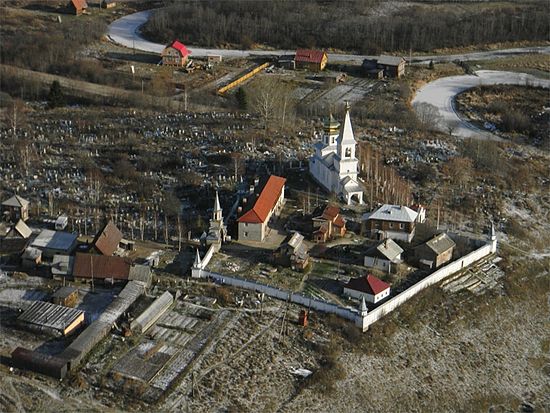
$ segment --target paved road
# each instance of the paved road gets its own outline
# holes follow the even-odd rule
[[[455,96],[460,93],[466,90],[477,86],[484,85],[506,84],[507,85],[529,85],[547,88],[550,88],[550,80],[537,78],[531,75],[523,73],[483,70],[479,70],[473,75],[464,75],[441,78],[427,84],[420,89],[412,101],[413,105],[425,102],[435,106],[438,110],[442,118],[439,127],[442,131],[448,132],[451,126],[453,130],[453,135],[463,138],[498,139],[494,134],[479,129],[465,120],[459,117],[454,106]]]
[[[155,53],[159,53],[163,50],[164,45],[145,40],[139,33],[139,28],[147,21],[153,10],[148,10],[128,15],[116,20],[109,25],[107,33],[111,40],[123,46],[143,51]],[[431,59],[435,62],[446,62],[456,60],[478,60],[490,58],[500,58],[516,54],[535,53],[539,53],[550,54],[550,46],[541,47],[519,48],[443,56],[442,55],[417,56],[412,58],[412,62],[423,63],[428,63]],[[266,56],[290,54],[294,54],[295,50],[279,50],[265,51],[249,50],[211,49],[189,46],[193,57],[203,57],[209,55],[221,55],[226,58],[240,58],[252,56]],[[373,56],[345,54],[329,54],[329,60],[336,61],[362,63],[363,59]]]

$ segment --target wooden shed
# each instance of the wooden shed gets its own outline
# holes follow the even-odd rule
[[[71,14],[77,15],[77,16],[82,14],[87,10],[88,6],[86,0],[70,0],[67,6],[68,12]]]
[[[64,286],[57,290],[52,296],[52,303],[55,304],[64,306],[69,307],[74,307],[78,299],[78,289],[70,286]]]

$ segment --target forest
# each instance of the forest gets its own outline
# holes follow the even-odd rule
[[[167,2],[167,7],[158,9],[142,30],[149,39],[165,43],[177,38],[186,43],[210,47],[236,46],[246,49],[259,45],[290,49],[298,47],[327,48],[368,54],[397,51],[429,51],[433,49],[525,40],[547,40],[550,26],[545,9],[547,5],[544,1],[506,2],[432,2],[429,6],[422,2],[404,4],[388,11],[387,4],[378,0],[323,1],[251,0],[230,0],[222,1],[207,0],[203,1]]]

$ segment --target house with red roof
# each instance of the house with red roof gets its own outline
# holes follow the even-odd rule
[[[305,49],[297,49],[295,56],[295,67],[298,69],[306,69],[314,71],[320,71],[324,70],[328,62],[328,56],[326,52],[317,50]]]
[[[70,0],[67,5],[67,9],[70,14],[79,15],[83,14],[87,9],[88,7],[86,0]]]
[[[174,40],[171,44],[165,47],[161,54],[162,58],[162,65],[177,66],[183,67],[187,64],[188,58],[191,53],[186,47],[186,46],[177,40]]]
[[[350,279],[348,283],[344,285],[344,295],[354,298],[359,299],[365,298],[367,302],[375,304],[388,297],[390,293],[390,285],[371,274],[368,274],[364,276]]]
[[[346,232],[346,224],[344,219],[340,214],[340,207],[333,205],[327,205],[324,209],[321,215],[312,218],[313,226],[313,241],[317,243],[323,243],[335,237],[343,237]]]
[[[275,175],[271,175],[259,194],[251,194],[252,198],[255,198],[254,203],[247,197],[243,199],[243,206],[253,204],[248,210],[242,209],[242,214],[237,218],[238,228],[238,240],[255,241],[263,242],[269,231],[269,223],[273,216],[279,216],[284,204],[284,192],[286,179]]]

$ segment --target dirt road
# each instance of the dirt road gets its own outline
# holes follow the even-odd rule
[[[497,84],[534,86],[546,88],[550,88],[550,80],[537,78],[531,75],[522,73],[497,71],[481,70],[472,75],[452,76],[438,79],[423,86],[417,93],[412,102],[414,105],[422,103],[427,103],[436,107],[442,117],[437,128],[447,133],[451,130],[453,135],[462,138],[473,138],[498,140],[499,138],[490,132],[479,129],[467,121],[461,118],[455,109],[454,101],[456,95],[468,89],[482,85],[493,85]]]
[[[111,23],[108,28],[108,37],[114,42],[126,47],[149,52],[159,53],[163,50],[164,45],[148,41],[141,36],[139,28],[146,23],[153,10],[147,10],[125,16]],[[412,62],[421,63],[427,63],[432,60],[436,62],[448,62],[456,60],[480,60],[507,57],[518,54],[539,53],[550,54],[550,46],[518,48],[449,55],[437,55],[417,56],[412,58]],[[192,56],[201,57],[212,55],[220,55],[226,58],[243,58],[251,56],[268,56],[290,54],[294,54],[295,50],[274,50],[270,51],[244,50],[212,49],[190,46]],[[346,54],[329,54],[329,60],[336,61],[362,63],[363,59],[374,56]]]

